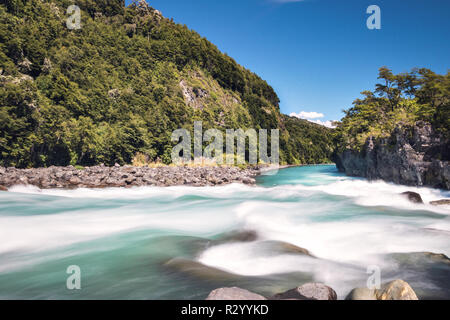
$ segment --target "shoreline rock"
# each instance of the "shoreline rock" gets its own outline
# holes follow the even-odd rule
[[[260,174],[261,167],[255,167],[244,169],[233,167],[160,167],[156,168],[124,166],[116,166],[112,167],[98,166],[77,169],[71,165],[67,167],[56,167],[29,169],[0,168],[0,185],[7,189],[16,185],[30,185],[45,189],[103,188],[154,186],[164,187],[175,186],[192,186],[196,187],[228,185],[234,183],[240,183],[248,185],[256,185],[255,177]]]
[[[356,288],[351,291],[346,298],[346,300],[419,300],[416,294],[409,284],[402,280],[395,280],[385,284],[379,289]]]
[[[308,283],[291,290],[278,294],[271,298],[271,300],[337,300],[337,295],[335,291],[330,287],[320,283]]]
[[[220,288],[212,291],[205,300],[213,300],[226,301],[230,300],[241,301],[251,301],[266,300],[268,299],[260,295],[241,288],[234,287],[232,288]]]

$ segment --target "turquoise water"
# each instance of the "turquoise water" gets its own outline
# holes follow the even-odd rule
[[[419,191],[426,202],[449,197],[449,192],[425,188],[421,189],[345,177],[337,172],[335,166],[313,166],[284,169],[258,178],[258,186],[231,185],[222,187],[196,188],[189,187],[88,190],[40,190],[36,188],[19,186],[6,193],[0,193],[0,299],[204,299],[215,287],[238,286],[269,296],[311,281],[323,282],[335,289],[342,300],[353,287],[366,287],[368,266],[380,267],[382,283],[399,278],[409,282],[421,298],[450,299],[450,265],[444,261],[433,260],[418,252],[432,252],[450,255],[450,208],[411,204],[398,194],[405,191]],[[81,290],[67,290],[67,268],[72,265],[79,266],[81,271]],[[292,246],[308,249],[314,257],[301,254]],[[249,230],[258,238],[244,237]]]

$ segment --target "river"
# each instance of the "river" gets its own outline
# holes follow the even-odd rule
[[[307,166],[290,168],[258,177],[256,187],[241,185],[196,188],[190,187],[115,189],[40,190],[34,187],[18,186],[0,194],[0,299],[204,299],[211,290],[221,287],[238,286],[269,297],[307,282],[322,282],[335,289],[339,299],[344,299],[352,288],[366,286],[369,270],[379,269],[382,283],[395,279],[407,280],[421,299],[450,299],[450,262],[421,253],[426,252],[450,255],[450,208],[413,204],[398,194],[405,191],[418,191],[426,202],[450,197],[450,192],[434,189],[409,187],[343,176],[332,166]],[[79,266],[81,273],[81,290],[67,290],[68,266]],[[302,254],[300,248],[308,249],[312,256]]]

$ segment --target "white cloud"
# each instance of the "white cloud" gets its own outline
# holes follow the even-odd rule
[[[333,129],[337,127],[334,125],[333,124],[334,121],[331,121],[327,120],[329,121],[313,120],[308,120],[311,122],[324,126],[329,128],[333,128]]]
[[[299,113],[291,113],[290,116],[292,117],[296,117],[302,119],[317,119],[326,117],[323,115],[325,114],[314,112],[308,112],[302,111]]]
[[[320,118],[324,118],[326,116],[324,114],[316,112],[310,112],[302,111],[299,113],[291,113],[290,116],[293,117],[298,117],[296,118],[307,120],[313,123],[314,123],[330,128],[337,128],[333,124],[334,121],[329,121],[331,120],[324,121],[320,120]]]

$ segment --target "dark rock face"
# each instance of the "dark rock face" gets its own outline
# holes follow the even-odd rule
[[[331,288],[323,284],[317,283],[308,283],[301,286],[283,293],[281,293],[276,295],[271,299],[276,300],[337,300],[337,295],[335,291]]]
[[[405,192],[401,194],[402,196],[407,197],[410,202],[418,204],[423,204],[424,202],[420,194],[413,192]]]
[[[386,181],[413,186],[426,186],[450,190],[450,142],[434,132],[432,126],[423,122],[417,122],[413,128],[403,127],[397,127],[389,138],[379,139],[369,138],[361,153],[349,149],[333,157],[339,170],[350,176],[356,176],[365,177],[371,180],[381,179]]]
[[[122,187],[151,186],[179,186],[183,185],[200,187],[201,186],[209,186],[224,185],[234,183],[243,183],[251,185],[255,184],[255,176],[259,174],[259,168],[241,169],[234,167],[162,167],[156,168],[123,166],[107,167],[103,166],[89,167],[82,170],[70,166],[68,167],[55,167],[32,169],[0,168],[0,184],[6,188],[16,185],[32,185],[43,189],[58,188],[99,188]]]
[[[267,300],[266,298],[260,295],[240,288],[234,287],[232,288],[222,288],[212,291],[206,299],[207,300],[223,300],[221,301],[229,300],[233,300],[237,301],[242,300],[252,301],[263,300]]]

